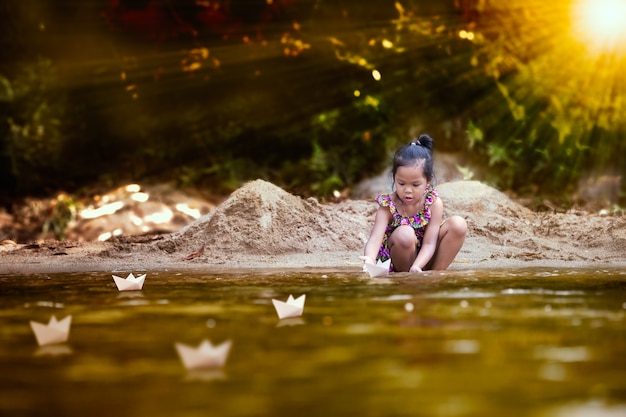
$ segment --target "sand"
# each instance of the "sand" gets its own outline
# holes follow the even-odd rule
[[[0,247],[0,274],[22,274],[101,271],[179,271],[233,272],[253,270],[361,271],[359,258],[373,222],[376,204],[372,198],[322,204],[313,198],[303,199],[263,180],[255,180],[244,185],[206,215],[173,233],[151,236],[119,237],[106,242],[48,241],[25,244],[6,243]],[[444,204],[444,217],[456,214],[467,219],[469,229],[465,244],[449,270],[513,269],[529,267],[548,268],[626,268],[626,215],[603,215],[581,211],[571,211],[566,213],[534,212],[508,198],[505,194],[477,181],[454,181],[441,184],[437,187]]]

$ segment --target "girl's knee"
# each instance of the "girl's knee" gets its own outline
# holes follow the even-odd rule
[[[462,217],[456,215],[451,217],[447,221],[449,229],[449,232],[457,236],[461,237],[465,237],[468,229],[466,220]]]
[[[417,239],[413,227],[404,225],[398,227],[392,234],[390,238],[390,243],[405,248],[415,248],[417,243]]]

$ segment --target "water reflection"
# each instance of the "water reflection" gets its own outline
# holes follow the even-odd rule
[[[192,382],[196,381],[207,382],[218,380],[226,380],[226,375],[224,371],[220,369],[210,369],[208,370],[204,369],[201,370],[189,370],[186,374],[184,380],[186,382]]]
[[[287,326],[291,327],[292,326],[302,325],[306,323],[302,317],[290,317],[288,318],[280,319],[277,324],[276,327],[283,327]]]
[[[476,340],[449,340],[444,343],[444,348],[446,352],[456,354],[473,354],[478,353],[481,349],[480,343]]]
[[[281,415],[421,415],[444,416],[492,415],[530,416],[575,415],[579,412],[594,412],[588,415],[618,415],[626,406],[626,282],[622,271],[553,271],[519,270],[430,273],[420,278],[401,275],[379,282],[352,271],[325,272],[259,273],[152,272],[149,286],[140,291],[119,293],[107,274],[55,274],[43,276],[1,276],[0,315],[3,343],[0,347],[0,387],[10,400],[0,402],[0,415],[34,414],[43,405],[55,404],[65,415],[76,416],[96,409],[104,416],[124,411],[135,416],[236,416]],[[222,369],[187,371],[172,347],[176,341],[206,340],[233,340],[233,349]],[[53,314],[73,316],[72,343],[37,349],[28,321]],[[307,294],[303,316],[279,320],[270,299],[286,294]]]
[[[562,347],[546,346],[538,346],[535,350],[534,357],[538,359],[550,360],[557,362],[584,362],[592,359],[591,351],[589,347],[583,346]]]
[[[73,353],[72,348],[65,344],[58,344],[54,345],[41,346],[34,352],[34,356],[52,356],[69,355]]]
[[[626,414],[626,405],[622,404],[615,404],[607,403],[602,400],[592,400],[587,402],[581,401],[573,401],[569,403],[546,408],[544,411],[539,413],[537,417],[622,417]]]
[[[124,292],[120,292],[117,298],[119,301],[118,305],[123,306],[134,306],[147,305],[151,303],[144,295],[141,291],[126,291]]]

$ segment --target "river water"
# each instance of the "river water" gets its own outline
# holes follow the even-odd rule
[[[352,271],[245,271],[220,273],[161,271],[149,271],[142,291],[118,292],[110,273],[51,274],[0,276],[0,415],[95,416],[499,416],[626,416],[626,270],[565,270],[525,269],[520,270],[430,272],[418,278],[398,273],[393,278],[373,279]],[[230,340],[233,344],[224,367],[205,370],[186,370],[174,346],[176,342],[198,347],[204,339],[216,344]],[[28,322],[47,322],[53,314],[58,319],[73,316],[68,342],[39,347]],[[271,299],[286,300],[288,296],[307,295],[302,317],[279,320]]]

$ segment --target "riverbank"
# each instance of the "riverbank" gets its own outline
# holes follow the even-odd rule
[[[303,199],[262,180],[256,180],[244,185],[209,213],[176,232],[151,236],[119,237],[104,242],[48,241],[25,243],[5,243],[0,249],[0,274],[27,274],[55,272],[193,270],[236,272],[240,270],[278,270],[361,271],[359,257],[373,221],[376,204],[373,200],[351,200],[324,205],[313,199]],[[534,212],[511,200],[504,194],[477,181],[456,181],[441,184],[438,189],[445,206],[444,216],[459,214],[467,220],[469,229],[467,239],[450,270],[540,268],[626,268],[626,215],[603,215],[580,211],[563,213]]]

